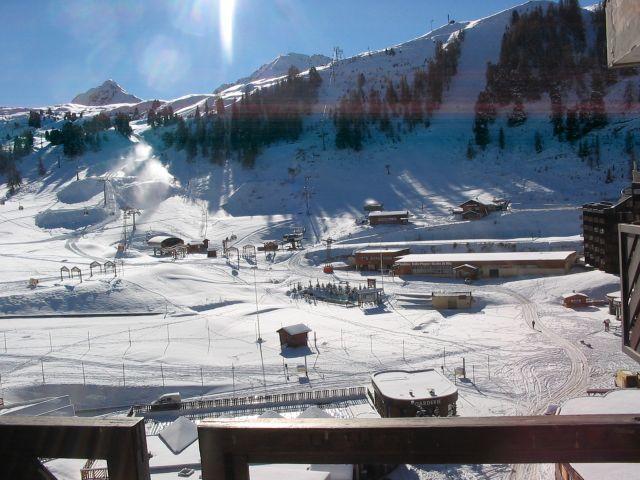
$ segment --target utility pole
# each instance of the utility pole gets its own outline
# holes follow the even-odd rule
[[[124,242],[124,246],[126,250],[127,240],[127,215],[126,210],[123,210],[123,224]]]
[[[254,284],[255,302],[256,312],[257,334],[257,338],[256,342],[260,344],[263,343],[263,339],[261,337],[260,325],[259,314],[258,302],[257,285],[256,274],[257,266],[252,267],[254,275]],[[262,356],[262,349],[261,351],[261,358]]]
[[[311,195],[309,183],[311,176],[306,175],[308,176],[305,176],[305,182],[303,194],[305,198],[306,206],[306,215],[310,215],[309,203],[310,195]]]
[[[384,279],[383,260],[383,254],[381,251],[380,256],[380,260],[381,278],[381,287],[383,291],[384,289]]]

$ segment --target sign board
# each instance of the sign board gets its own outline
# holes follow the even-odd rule
[[[640,1],[636,0],[607,0],[605,4],[607,48],[607,58],[608,66],[612,68],[617,67],[627,67],[640,65]]]
[[[622,318],[622,351],[640,363],[640,322],[638,318],[640,314],[640,225],[620,224],[619,229],[621,298]]]

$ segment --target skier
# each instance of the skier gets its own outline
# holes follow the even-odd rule
[[[536,330],[535,329],[535,320],[532,320],[532,329]]]

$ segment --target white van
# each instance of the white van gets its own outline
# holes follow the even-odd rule
[[[170,393],[164,394],[151,403],[151,409],[176,409],[180,407],[181,401],[181,396],[179,392],[174,392]]]

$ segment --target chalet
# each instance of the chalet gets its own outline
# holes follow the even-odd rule
[[[583,307],[587,306],[589,303],[589,296],[585,294],[573,292],[574,293],[567,293],[562,295],[563,301],[563,305],[568,308]]]
[[[464,292],[446,292],[432,292],[432,306],[436,309],[466,309],[471,307],[473,302],[472,294],[470,291]]]
[[[394,417],[436,416],[444,417],[455,415],[458,392],[454,384],[438,371],[434,369],[426,369],[416,371],[392,370],[377,372],[372,375],[372,383],[375,408],[383,418]]]
[[[473,220],[483,218],[489,214],[489,207],[484,203],[477,200],[470,199],[461,204],[458,209],[453,212],[461,215],[463,219],[468,220]]]
[[[468,272],[471,266],[477,268],[477,277],[484,277],[495,278],[507,276],[532,275],[555,275],[568,273],[576,260],[577,253],[573,251],[548,251],[544,252],[507,252],[485,253],[454,253],[432,254],[412,254],[401,257],[394,263],[394,272],[399,275],[409,275],[413,274],[443,277],[456,277],[462,269],[456,268],[464,266]]]
[[[410,254],[410,248],[369,248],[354,252],[356,270],[370,270],[391,269],[395,261],[401,256]]]
[[[280,340],[280,345],[287,347],[304,347],[308,345],[308,334],[312,330],[304,324],[296,324],[280,328],[277,330]]]
[[[409,211],[404,210],[402,211],[373,211],[369,213],[368,217],[370,225],[393,224],[406,224],[409,222],[409,218],[410,214]]]
[[[217,258],[217,256],[218,248],[213,246],[208,246],[207,249],[207,257],[210,258]]]
[[[170,252],[173,247],[180,245],[184,245],[184,241],[178,237],[166,236],[157,236],[150,238],[147,242],[148,247],[153,248],[154,256],[158,254],[162,256]]]
[[[192,240],[188,241],[186,245],[187,253],[191,254],[194,253],[207,253],[209,242],[209,240],[205,238],[206,239],[200,239]]]

